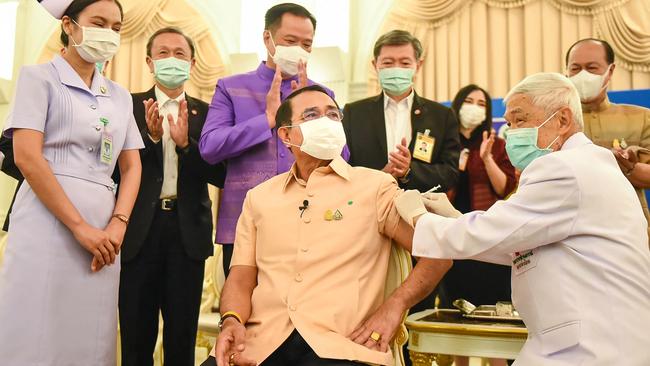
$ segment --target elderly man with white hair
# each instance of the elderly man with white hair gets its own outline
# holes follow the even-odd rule
[[[582,118],[580,100],[576,89],[566,77],[553,73],[541,73],[527,77],[510,91],[506,98],[506,119],[510,128],[506,136],[507,152],[512,163],[523,171],[518,190],[508,200],[498,202],[486,211],[475,211],[462,215],[454,209],[444,195],[430,195],[423,203],[431,213],[423,213],[414,204],[418,197],[409,191],[396,199],[401,216],[416,225],[412,251],[417,257],[471,259],[512,266],[512,299],[528,329],[529,337],[514,365],[583,365],[650,365],[650,353],[647,348],[650,325],[650,256],[647,246],[646,222],[634,190],[621,172],[611,152],[592,143],[582,132]]]

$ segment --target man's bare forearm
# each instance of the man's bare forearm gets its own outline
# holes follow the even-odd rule
[[[422,258],[418,260],[416,265],[403,284],[393,292],[387,301],[394,301],[400,304],[405,310],[416,304],[433,291],[444,275],[448,271],[452,264],[452,260],[444,259],[438,259]],[[412,241],[414,233],[414,229],[404,221],[400,220],[393,239],[396,243],[410,252],[412,249]]]
[[[233,311],[240,315],[244,325],[251,315],[251,299],[253,290],[257,284],[257,268],[250,266],[233,266],[225,283],[220,301],[220,313],[223,314],[228,311]]]
[[[433,291],[439,282],[452,265],[452,261],[445,259],[438,259],[422,258],[418,260],[416,265],[403,284],[393,292],[387,301],[395,301],[405,310],[412,307],[423,299]]]

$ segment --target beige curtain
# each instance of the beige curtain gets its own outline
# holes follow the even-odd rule
[[[487,88],[495,97],[504,96],[510,88],[528,74],[544,71],[564,72],[564,55],[570,45],[581,38],[595,37],[607,40],[615,50],[617,67],[611,89],[635,89],[650,88],[650,2],[646,0],[396,0],[379,34],[392,29],[406,29],[420,39],[425,50],[425,60],[421,71],[416,78],[416,90],[426,97],[441,101],[451,100],[461,87],[472,82]],[[376,94],[379,90],[375,71],[371,69],[369,76],[369,93]]]
[[[150,35],[159,29],[168,26],[174,26],[180,28],[194,40],[196,47],[196,65],[192,72],[190,80],[186,87],[188,94],[209,102],[213,94],[217,79],[225,75],[225,67],[209,28],[199,13],[183,0],[160,0],[152,1],[130,0],[122,0],[125,13],[124,25],[121,31],[121,45],[119,53],[114,57],[107,71],[107,76],[132,92],[146,91],[153,86],[152,76],[145,62],[146,54],[146,44]],[[49,39],[40,58],[41,62],[48,61],[63,48],[59,40],[58,29]]]

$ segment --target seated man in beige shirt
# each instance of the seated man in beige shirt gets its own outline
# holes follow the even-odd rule
[[[393,365],[393,358],[388,346],[400,324],[406,310],[430,292],[451,265],[451,261],[424,259],[420,260],[405,282],[384,301],[384,290],[392,240],[410,251],[413,230],[398,214],[392,199],[400,192],[394,178],[380,171],[348,165],[340,156],[345,140],[339,107],[321,86],[313,85],[292,93],[279,108],[275,118],[280,136],[296,159],[292,169],[261,184],[248,192],[237,227],[230,273],[226,281],[221,298],[222,329],[213,353],[219,366],[234,365],[256,365],[329,366],[369,364]],[[203,365],[215,365],[212,355]]]

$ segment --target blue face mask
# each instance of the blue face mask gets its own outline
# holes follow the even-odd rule
[[[181,86],[190,76],[191,63],[190,62],[172,57],[167,57],[169,58],[153,60],[154,66],[154,78],[164,86],[171,89],[175,89]]]
[[[507,130],[505,134],[506,140],[506,152],[513,166],[522,172],[532,161],[553,151],[550,147],[559,139],[559,134],[546,148],[542,149],[537,146],[538,134],[538,130],[559,112],[556,111],[540,125],[536,127],[511,129]]]
[[[389,94],[395,96],[401,95],[407,92],[411,87],[413,83],[413,77],[416,70],[411,68],[392,67],[390,68],[378,69],[378,75],[380,84],[383,90]]]

